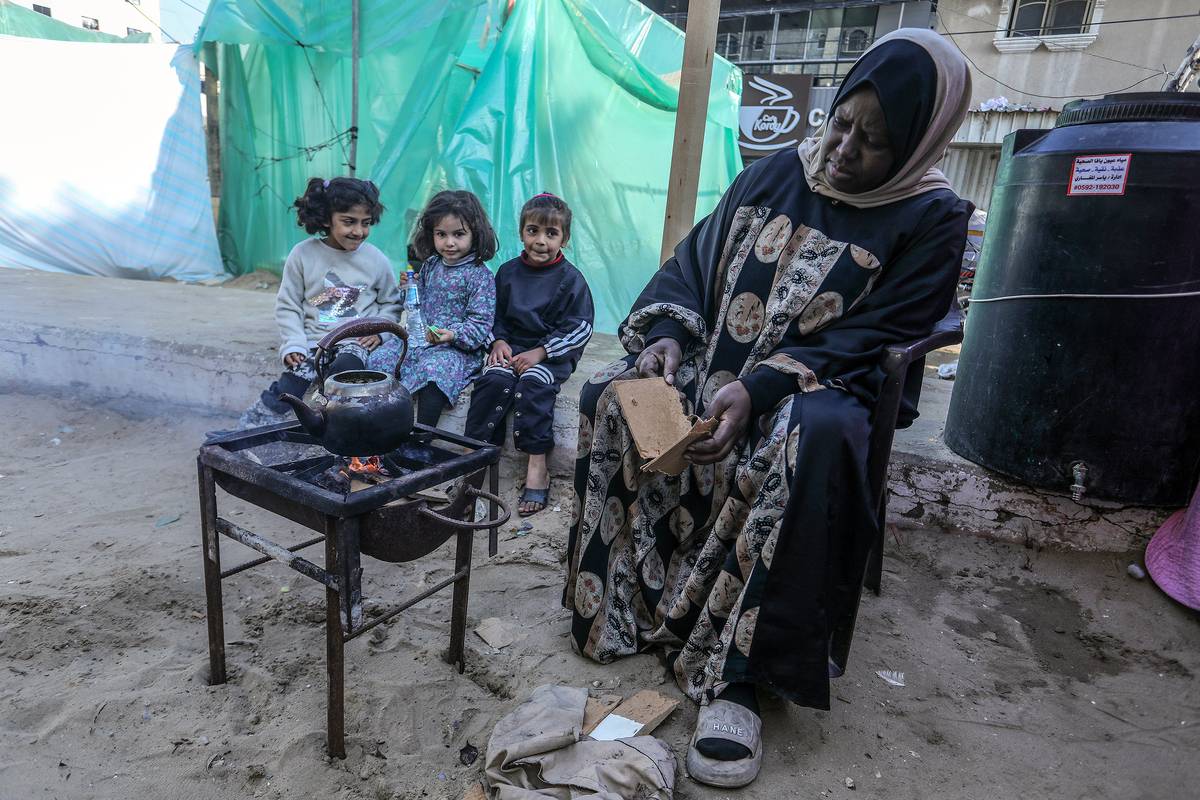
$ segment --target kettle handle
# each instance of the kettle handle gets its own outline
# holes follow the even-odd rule
[[[322,386],[326,377],[325,372],[333,358],[333,346],[344,339],[355,338],[383,333],[391,333],[399,337],[403,343],[402,352],[393,373],[394,379],[399,380],[400,372],[408,351],[408,331],[403,325],[381,317],[364,317],[351,320],[339,326],[327,334],[318,342],[314,359],[318,386]]]

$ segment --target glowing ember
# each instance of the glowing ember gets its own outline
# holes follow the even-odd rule
[[[394,477],[395,466],[390,469],[382,457],[378,456],[344,458],[338,457],[335,464],[322,472],[313,479],[317,486],[334,492],[345,493],[358,490],[386,482]]]
[[[358,457],[351,457],[350,461],[347,468],[351,473],[360,474],[386,474],[381,458],[378,456],[369,456],[365,460]]]

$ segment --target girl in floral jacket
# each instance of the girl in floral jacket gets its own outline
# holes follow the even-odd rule
[[[412,243],[416,254],[424,260],[416,279],[421,303],[422,330],[409,330],[410,344],[415,337],[424,336],[427,347],[411,347],[401,372],[401,381],[417,400],[417,422],[435,427],[443,410],[453,404],[480,369],[491,339],[495,307],[495,280],[485,264],[496,252],[496,235],[477,197],[469,191],[442,191],[433,197],[422,214]],[[399,356],[400,342],[394,340],[372,352],[369,367],[391,372]]]

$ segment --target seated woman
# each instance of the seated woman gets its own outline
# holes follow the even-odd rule
[[[759,771],[762,748],[756,686],[807,707],[829,708],[830,651],[831,634],[853,623],[867,556],[878,529],[866,475],[870,412],[881,385],[880,357],[886,346],[927,335],[951,307],[972,205],[956,196],[935,166],[963,119],[971,96],[967,63],[953,46],[929,30],[903,29],[881,39],[852,67],[837,95],[826,127],[799,147],[760,160],[740,174],[712,214],[695,227],[646,286],[620,331],[629,355],[596,375],[582,393],[579,452],[564,604],[573,611],[572,645],[600,663],[657,646],[666,647],[679,686],[702,707],[686,761],[693,779],[719,786],[745,786]],[[714,433],[688,450],[691,466],[679,477],[639,474],[640,462],[610,381],[660,375],[682,392],[687,411],[721,420]]]

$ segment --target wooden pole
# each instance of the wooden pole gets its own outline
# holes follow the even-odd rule
[[[691,0],[688,9],[675,131],[669,180],[660,265],[666,262],[673,252],[675,246],[694,225],[698,185],[720,5],[720,0]]]
[[[352,0],[352,80],[351,103],[351,123],[348,168],[350,177],[355,177],[356,173],[358,134],[359,100],[360,21],[360,0]]]
[[[216,76],[206,63],[204,67],[203,91],[205,98],[205,124],[207,164],[214,223],[216,223],[218,216],[222,177],[220,157],[219,124],[219,84]],[[210,63],[216,63],[216,45],[208,42],[205,46]]]

